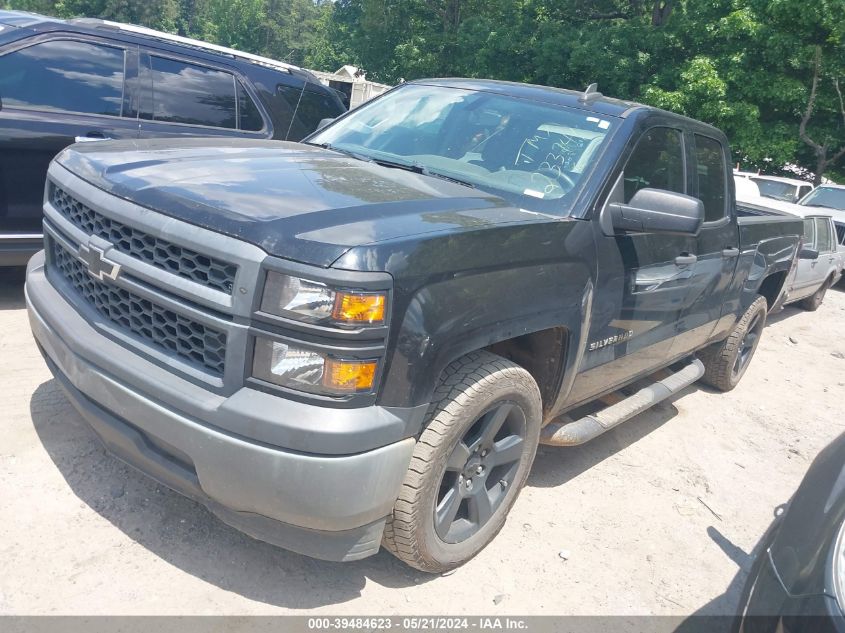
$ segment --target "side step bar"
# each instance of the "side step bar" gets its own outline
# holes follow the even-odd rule
[[[675,373],[598,412],[573,421],[553,422],[544,427],[541,432],[540,443],[545,445],[564,446],[580,445],[615,427],[658,403],[679,392],[702,377],[705,371],[701,360],[693,359],[691,363]]]

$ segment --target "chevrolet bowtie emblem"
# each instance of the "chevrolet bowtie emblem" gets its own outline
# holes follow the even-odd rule
[[[105,258],[103,250],[95,246],[90,245],[80,245],[79,250],[79,258],[86,264],[89,275],[101,281],[105,278],[114,280],[118,277],[121,266]]]

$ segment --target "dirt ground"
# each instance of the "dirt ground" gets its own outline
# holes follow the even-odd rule
[[[449,576],[428,576],[405,567],[385,552],[358,563],[339,564],[316,561],[255,541],[220,523],[202,507],[162,487],[107,455],[63,396],[38,353],[27,324],[20,273],[0,272],[0,389],[0,613],[5,614],[612,614],[728,614],[734,612],[752,551],[771,522],[775,507],[787,501],[818,451],[843,431],[845,386],[845,290],[832,289],[816,314],[790,307],[771,319],[757,356],[739,387],[727,395],[693,385],[672,401],[634,419],[582,448],[540,448],[533,472],[502,533],[479,557]]]

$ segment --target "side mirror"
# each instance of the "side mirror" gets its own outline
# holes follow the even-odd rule
[[[814,260],[818,259],[819,255],[819,251],[811,248],[804,247],[799,251],[798,256],[799,259],[810,260]]]
[[[322,129],[331,123],[336,119],[334,118],[324,118],[319,121],[319,122],[315,131],[318,131]]]
[[[610,203],[607,208],[614,232],[619,233],[631,232],[644,233],[657,233],[691,235],[697,235],[704,220],[704,206],[701,200],[684,194],[657,189],[643,188],[636,192],[628,204]]]

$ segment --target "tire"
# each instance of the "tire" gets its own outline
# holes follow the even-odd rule
[[[541,397],[537,384],[528,372],[514,363],[488,352],[475,352],[455,361],[445,369],[428,412],[427,423],[417,443],[397,500],[384,528],[383,546],[408,565],[426,572],[443,572],[460,566],[478,554],[499,532],[528,475],[537,450],[542,417]]]
[[[819,289],[812,295],[798,302],[799,306],[806,311],[816,311],[822,304],[827,290],[830,286],[831,279],[827,279]]]
[[[705,368],[705,373],[701,381],[723,392],[731,391],[738,383],[744,374],[758,346],[767,315],[767,303],[764,297],[758,296],[741,317],[728,337],[722,341],[702,350],[698,355]]]

